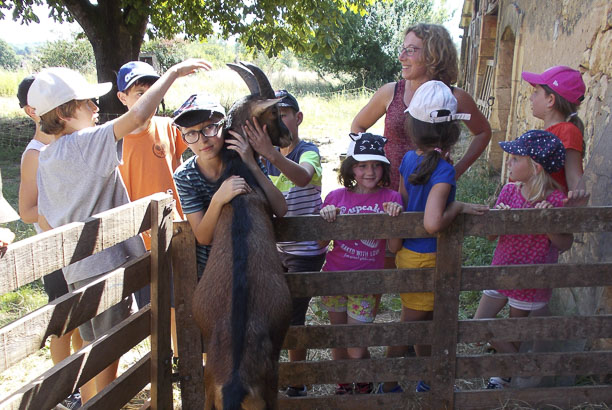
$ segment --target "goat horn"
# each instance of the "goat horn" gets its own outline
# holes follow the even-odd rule
[[[250,63],[246,62],[241,62],[242,66],[243,65],[251,71],[257,80],[259,87],[261,91],[261,95],[266,98],[271,99],[275,98],[275,94],[273,89],[267,77],[263,71],[258,67]]]
[[[247,68],[241,65],[234,64],[230,63],[226,63],[228,67],[238,73],[245,82],[248,87],[251,94],[256,95],[260,95],[261,93],[258,80],[252,72]]]

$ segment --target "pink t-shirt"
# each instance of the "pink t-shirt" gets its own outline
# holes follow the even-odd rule
[[[546,234],[523,234],[521,235],[500,235],[493,257],[492,265],[542,264],[551,262],[549,254],[551,243]],[[535,204],[527,201],[520,192],[520,185],[515,183],[508,183],[503,187],[495,205],[502,203],[509,206],[513,209],[534,208]],[[547,302],[552,294],[551,289],[516,289],[512,290],[498,290],[504,295],[521,301],[532,302]],[[565,194],[556,189],[545,199],[555,207],[562,207]]]
[[[386,239],[363,239],[361,240],[334,240],[333,249],[327,253],[323,271],[352,270],[381,269],[384,265]],[[341,215],[348,214],[384,213],[383,202],[391,202],[402,203],[400,193],[383,187],[373,194],[360,194],[352,192],[346,188],[341,188],[330,192],[326,197],[322,207],[329,205],[334,205],[339,209]]]

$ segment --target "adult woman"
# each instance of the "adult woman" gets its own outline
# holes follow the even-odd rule
[[[412,99],[413,94],[420,85],[429,80],[439,80],[450,86],[457,81],[457,52],[448,32],[443,26],[421,23],[405,29],[403,44],[399,51],[399,59],[402,64],[402,80],[386,84],[379,89],[355,117],[351,126],[351,132],[364,132],[386,113],[384,134],[388,141],[385,147],[385,152],[391,163],[391,188],[398,191],[399,179],[399,166],[405,153],[414,147],[410,137],[404,130],[404,112]],[[458,103],[457,112],[471,114],[471,119],[464,122],[474,136],[470,145],[463,157],[455,164],[456,178],[460,177],[485,149],[491,137],[491,129],[487,120],[478,109],[472,97],[462,89],[451,87]]]

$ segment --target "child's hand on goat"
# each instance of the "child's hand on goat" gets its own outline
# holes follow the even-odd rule
[[[243,126],[243,131],[247,137],[250,144],[253,149],[262,156],[270,161],[276,151],[272,144],[267,131],[267,125],[261,126],[256,118],[253,116],[252,122],[247,120],[245,126]]]
[[[336,220],[336,216],[340,213],[340,209],[337,208],[333,205],[328,205],[326,206],[320,210],[320,214],[322,218],[328,222],[333,222]]]
[[[393,216],[397,216],[401,213],[403,209],[402,205],[399,204],[395,202],[384,202],[383,205],[383,209],[388,215]]]
[[[227,147],[228,149],[236,151],[239,155],[244,163],[253,171],[260,168],[255,159],[253,150],[246,136],[243,136],[237,132],[229,129],[229,133],[235,138],[233,139],[226,139],[225,142],[228,146]]]
[[[232,199],[238,195],[250,193],[252,189],[247,183],[245,179],[241,177],[235,175],[229,177],[222,183],[220,187],[214,195],[213,200],[219,201],[223,205],[229,203]]]

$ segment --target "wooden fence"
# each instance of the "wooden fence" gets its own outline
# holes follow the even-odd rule
[[[558,352],[482,355],[457,355],[457,344],[494,340],[512,341],[612,338],[612,315],[475,320],[458,320],[459,291],[506,288],[612,286],[611,263],[467,267],[461,265],[463,237],[525,233],[612,232],[612,207],[589,208],[493,211],[484,216],[461,215],[438,238],[438,261],[437,268],[303,273],[286,275],[293,296],[313,296],[364,293],[391,293],[433,290],[436,300],[433,321],[335,326],[291,326],[284,347],[320,349],[333,347],[432,344],[431,357],[280,363],[280,384],[332,384],[350,377],[360,381],[429,380],[431,392],[377,395],[286,397],[279,395],[279,407],[295,409],[334,408],[366,409],[413,408],[496,408],[516,399],[537,408],[547,404],[568,407],[581,403],[612,403],[612,388],[608,385],[494,390],[454,391],[455,380],[502,375],[525,376],[608,374],[612,372],[612,351]],[[86,347],[0,402],[2,408],[43,409],[52,407],[151,333],[151,351],[83,408],[119,409],[151,381],[151,408],[172,409],[172,394],[169,305],[169,288],[169,256],[172,252],[179,349],[178,375],[183,409],[202,409],[204,394],[201,338],[191,316],[191,297],[196,284],[195,240],[187,222],[171,223],[171,197],[159,194],[95,216],[84,223],[71,224],[12,245],[0,261],[0,293],[4,293],[151,228],[153,240],[150,253],[109,274],[97,282],[69,294],[7,326],[0,329],[1,369],[7,368],[40,348],[49,334],[64,334],[147,283],[151,274],[152,303],[110,331],[108,335]],[[285,218],[274,221],[278,240],[357,239],[392,237],[428,237],[422,225],[422,213],[405,213],[394,219],[384,215],[341,215],[333,225],[316,216]]]
[[[0,409],[50,409],[147,337],[151,335],[151,351],[86,404],[82,409],[118,409],[128,402],[151,382],[151,400],[143,408],[172,409],[170,326],[170,310],[169,279],[173,200],[168,194],[158,194],[99,214],[82,223],[72,223],[10,245],[6,253],[0,257],[0,294],[14,290],[47,274],[130,238],[151,228],[152,243],[150,252],[105,275],[101,279],[61,297],[39,309],[0,329],[0,371],[5,370],[43,347],[48,336],[65,334],[151,282],[152,303],[111,329],[107,334],[72,355],[0,401]]]
[[[287,397],[279,395],[279,407],[290,409],[367,409],[422,408],[444,409],[501,408],[513,399],[540,409],[545,404],[567,408],[580,403],[612,403],[612,385],[492,390],[454,391],[455,380],[504,375],[527,376],[612,374],[612,351],[552,352],[484,355],[457,355],[457,344],[491,340],[512,341],[612,338],[612,315],[474,320],[458,320],[460,291],[513,288],[612,286],[612,263],[462,267],[462,245],[464,237],[526,233],[603,232],[612,230],[612,207],[493,211],[484,216],[460,215],[447,230],[438,236],[438,263],[436,268],[368,271],[317,272],[286,274],[293,296],[312,296],[369,293],[391,293],[434,290],[436,302],[433,321],[405,323],[377,323],[365,325],[319,326],[295,326],[290,328],[285,341],[285,348],[302,347],[316,349],[339,347],[432,344],[432,357],[380,358],[356,360],[281,363],[279,385],[334,384],[348,378],[358,381],[429,380],[431,392],[373,395]],[[199,364],[199,334],[196,328],[184,326],[190,322],[190,296],[195,285],[195,275],[181,273],[195,271],[195,257],[190,250],[195,243],[188,223],[175,223],[174,253],[175,291],[178,302],[177,315],[183,333],[179,335],[179,368],[182,390],[183,409],[200,409],[203,404],[202,368]],[[394,219],[384,215],[340,215],[335,223],[327,223],[317,216],[284,218],[275,221],[277,240],[352,239],[395,237],[429,237],[422,225],[423,213],[405,213]]]

